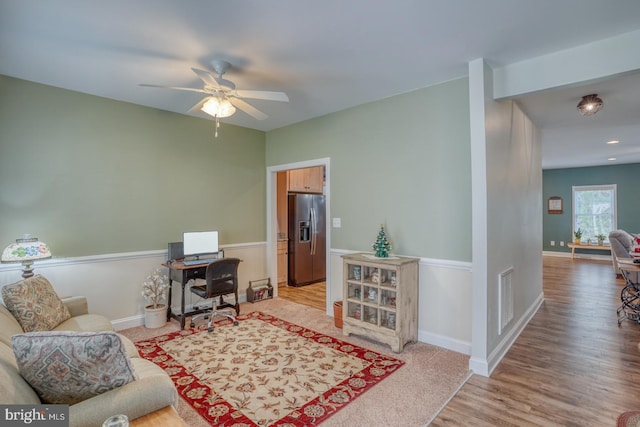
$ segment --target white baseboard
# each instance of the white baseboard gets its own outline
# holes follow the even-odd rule
[[[118,331],[144,325],[144,314],[136,315],[111,321],[112,324],[115,330]],[[194,304],[186,305],[184,310],[188,312],[192,310],[194,306],[199,307],[210,307],[211,303],[211,300],[202,300],[201,302]],[[246,295],[239,295],[238,299],[240,304],[246,302]],[[175,313],[180,313],[180,306],[172,306],[172,311]],[[231,300],[233,301],[233,297]]]
[[[144,315],[138,315],[120,319],[118,319],[111,321],[112,325],[116,331],[119,331],[127,329],[144,325]]]
[[[471,355],[471,343],[466,341],[458,340],[448,337],[427,332],[419,331],[418,336],[418,341],[426,343],[440,347],[463,354],[467,355]]]
[[[529,322],[538,310],[544,300],[544,294],[541,292],[539,296],[529,308],[526,313],[522,316],[514,327],[510,329],[506,337],[501,342],[499,346],[491,353],[487,359],[471,357],[469,363],[469,368],[476,374],[487,377],[491,374],[519,336]]]

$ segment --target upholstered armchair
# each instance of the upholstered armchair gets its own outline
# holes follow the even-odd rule
[[[621,274],[618,263],[618,259],[627,259],[631,258],[630,252],[632,245],[634,236],[631,234],[623,230],[615,230],[610,232],[609,237],[611,248],[613,267],[615,274]]]
[[[170,377],[163,369],[150,361],[140,357],[135,344],[125,337],[116,333],[110,321],[101,315],[88,313],[88,303],[85,297],[60,298],[48,280],[39,274],[16,283],[4,286],[1,291],[3,303],[0,308],[0,404],[7,405],[69,404],[69,427],[99,426],[109,417],[116,414],[125,414],[132,420],[170,406],[177,408],[178,394]]]

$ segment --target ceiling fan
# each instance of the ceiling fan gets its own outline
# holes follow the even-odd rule
[[[206,94],[207,96],[190,108],[188,112],[194,112],[200,110],[215,117],[216,119],[228,117],[234,114],[237,108],[258,120],[267,119],[267,115],[246,102],[242,98],[287,102],[290,98],[283,92],[252,90],[243,90],[237,89],[234,83],[222,77],[231,66],[229,62],[215,59],[211,64],[217,76],[208,71],[196,68],[191,68],[194,73],[203,81],[204,85],[202,89],[183,87],[166,86],[147,84],[141,84],[139,86],[161,88],[194,92]]]

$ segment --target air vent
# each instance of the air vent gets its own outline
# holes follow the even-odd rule
[[[498,333],[501,334],[512,319],[514,315],[512,278],[514,269],[511,266],[510,268],[501,273],[499,277],[499,311],[500,315],[499,322],[499,328]]]

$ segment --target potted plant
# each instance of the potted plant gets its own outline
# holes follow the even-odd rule
[[[166,298],[167,292],[169,288],[169,278],[161,268],[157,268],[153,273],[149,275],[143,283],[142,295],[148,303],[145,307],[145,326],[148,328],[158,328],[166,325],[167,315],[167,305],[163,302]]]
[[[581,240],[582,234],[581,228],[578,228],[575,232],[574,230],[574,234],[575,240],[574,238],[574,243],[579,245]]]
[[[604,241],[606,237],[604,234],[599,234],[596,236],[598,243],[599,246],[603,246],[604,242]]]

